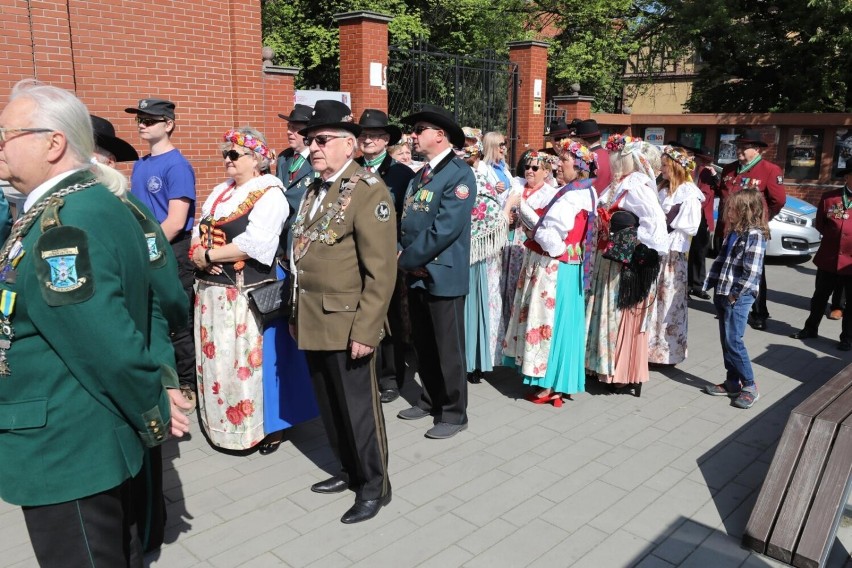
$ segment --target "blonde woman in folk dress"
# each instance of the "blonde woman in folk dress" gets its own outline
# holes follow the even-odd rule
[[[528,237],[525,243],[528,251],[516,294],[503,354],[514,357],[514,362],[523,375],[524,383],[535,387],[525,398],[536,404],[548,403],[560,407],[564,396],[585,390],[584,355],[585,351],[584,316],[584,264],[587,238],[598,198],[594,189],[595,157],[583,144],[566,140],[560,146],[559,178],[566,182],[562,188],[541,191],[520,205],[520,216]]]
[[[674,365],[686,360],[687,355],[687,319],[688,315],[687,296],[687,259],[692,237],[697,233],[702,216],[702,204],[705,198],[689,174],[695,169],[695,162],[682,147],[666,146],[663,150],[661,174],[664,182],[659,194],[659,199],[667,220],[668,240],[668,252],[660,260],[660,274],[657,282],[655,302],[650,311],[648,328],[649,346],[648,363]]]
[[[211,442],[222,449],[245,450],[264,440],[263,359],[263,330],[259,320],[249,307],[247,292],[256,286],[275,280],[274,264],[281,231],[289,211],[281,181],[273,175],[261,173],[275,157],[262,135],[254,129],[244,127],[225,133],[222,153],[228,180],[214,188],[202,207],[200,223],[194,230],[190,255],[197,268],[196,279],[195,334],[201,422]]]
[[[613,135],[607,143],[614,183],[599,197],[596,250],[591,286],[586,299],[586,324],[587,334],[586,369],[597,375],[598,380],[609,385],[611,391],[621,392],[629,388],[638,396],[641,391],[641,384],[649,380],[648,361],[648,344],[645,322],[652,283],[647,289],[622,290],[622,273],[625,268],[625,263],[608,258],[611,240],[609,220],[617,211],[626,211],[636,216],[639,225],[635,228],[637,243],[645,246],[645,254],[655,256],[655,251],[666,251],[667,245],[666,220],[657,198],[656,175],[651,164],[659,161],[659,151],[654,146],[635,138]],[[637,300],[624,309],[619,307],[620,297]],[[645,271],[644,280],[646,284],[652,275]],[[633,273],[633,282],[637,281],[639,275]]]

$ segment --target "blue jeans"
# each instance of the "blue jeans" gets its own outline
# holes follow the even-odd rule
[[[713,297],[718,316],[720,337],[726,374],[726,385],[729,391],[738,391],[744,388],[755,389],[754,377],[751,362],[743,340],[749,312],[756,298],[749,294],[741,295],[732,306],[727,296],[720,296],[718,294]]]

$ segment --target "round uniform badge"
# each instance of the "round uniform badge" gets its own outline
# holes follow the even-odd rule
[[[382,201],[376,206],[375,211],[375,215],[378,220],[382,222],[387,222],[390,218],[390,208],[388,202]]]
[[[462,184],[456,187],[454,191],[456,197],[463,200],[468,198],[470,194],[469,188],[466,185]]]

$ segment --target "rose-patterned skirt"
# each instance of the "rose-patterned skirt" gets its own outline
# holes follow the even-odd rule
[[[256,318],[249,307],[245,289],[241,295],[236,287],[196,282],[195,339],[198,380],[198,404],[202,424],[212,444],[225,449],[240,450],[251,448],[264,438],[262,366],[263,360],[263,335]]]
[[[519,279],[503,346],[504,356],[514,363],[520,372],[527,378],[539,378],[544,376],[547,370],[552,340],[555,315],[557,276],[560,262],[527,249]]]
[[[673,365],[683,362],[687,356],[687,321],[688,309],[687,286],[687,253],[671,251],[661,261],[661,267],[656,290],[656,302],[649,308],[650,314],[648,326],[649,350],[648,362]]]

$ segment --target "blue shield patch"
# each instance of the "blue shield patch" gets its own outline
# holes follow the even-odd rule
[[[52,290],[58,292],[66,292],[75,290],[87,282],[85,277],[78,278],[77,274],[76,263],[78,251],[76,247],[59,251],[52,251],[61,253],[54,256],[45,253],[44,257],[50,268],[50,283],[44,283]]]
[[[156,238],[156,234],[145,233],[147,245],[149,258],[149,262],[153,262],[161,257],[163,253],[159,250]]]

